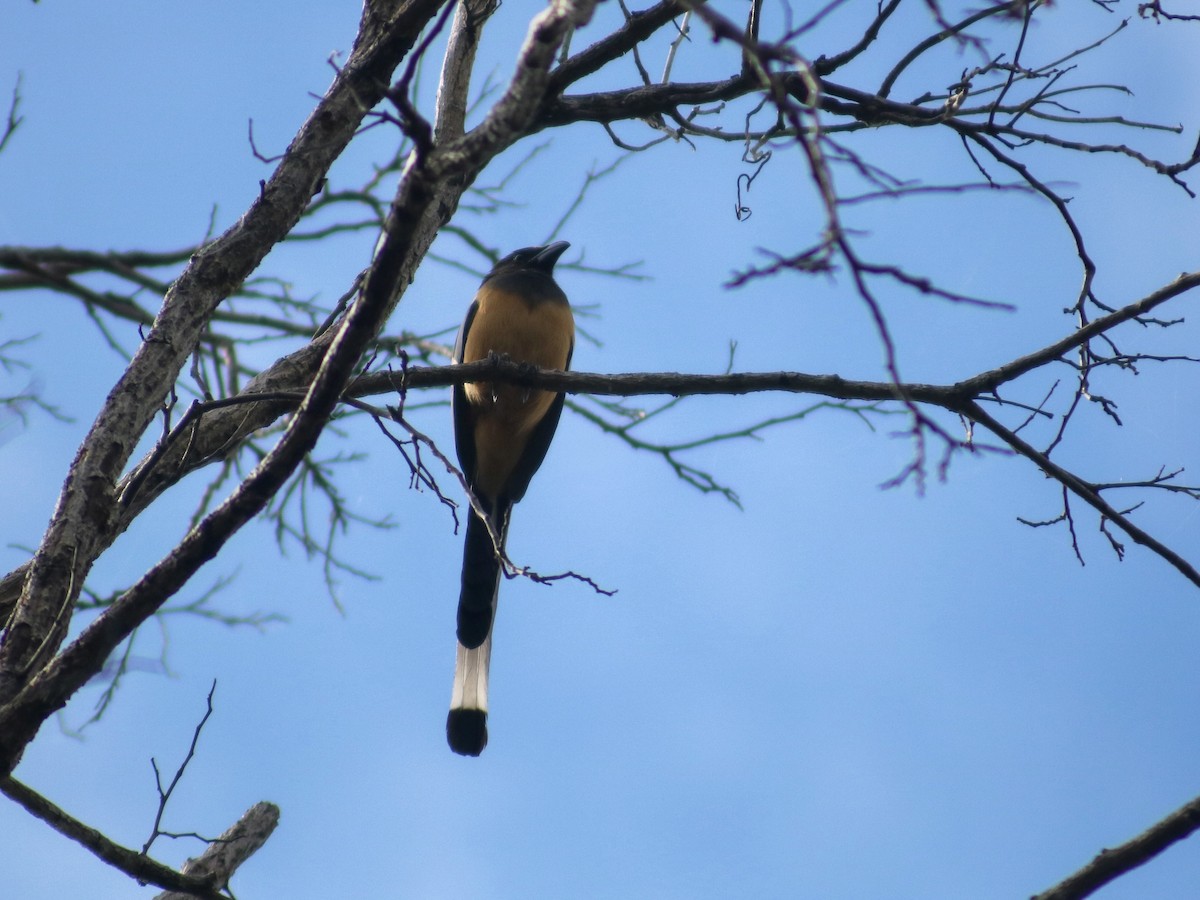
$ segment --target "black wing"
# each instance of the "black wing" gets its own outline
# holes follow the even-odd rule
[[[470,407],[466,397],[464,385],[456,383],[452,390],[452,413],[457,454],[462,471],[468,482],[473,487],[476,468],[476,454]],[[453,363],[462,363],[464,355],[467,335],[479,307],[478,301],[474,300],[470,305],[456,339],[453,359]]]

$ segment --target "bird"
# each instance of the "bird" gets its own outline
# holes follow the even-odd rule
[[[488,682],[493,626],[501,576],[499,554],[505,548],[512,506],[523,498],[533,475],[543,462],[561,416],[565,394],[505,383],[473,382],[453,387],[452,410],[456,448],[462,473],[487,522],[473,509],[468,512],[457,617],[457,645],[455,674],[446,728],[449,747],[462,756],[479,756],[487,744]],[[475,362],[493,355],[544,369],[567,371],[573,354],[575,328],[569,300],[552,276],[555,264],[570,245],[563,240],[545,245],[519,249],[500,259],[483,280],[459,330],[454,352],[455,363]]]

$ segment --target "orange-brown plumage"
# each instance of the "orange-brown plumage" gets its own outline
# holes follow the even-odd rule
[[[574,324],[569,306],[561,296],[519,292],[504,286],[484,283],[476,298],[478,307],[465,342],[462,362],[477,361],[493,353],[545,369],[565,370],[570,359],[574,337]],[[473,476],[473,488],[495,502],[504,492],[537,424],[542,421],[557,396],[553,393],[510,384],[474,383],[464,386],[474,437],[476,467]]]

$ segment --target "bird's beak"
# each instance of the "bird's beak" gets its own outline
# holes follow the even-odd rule
[[[540,267],[550,270],[561,256],[571,245],[565,241],[558,241],[545,246],[535,256],[533,262]]]

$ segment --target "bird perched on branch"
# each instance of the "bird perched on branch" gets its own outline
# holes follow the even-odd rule
[[[512,505],[521,500],[546,454],[560,417],[565,395],[512,384],[480,382],[454,386],[452,397],[455,438],[460,465],[474,496],[487,515],[486,522],[474,509],[468,514],[457,619],[458,646],[450,712],[447,719],[447,738],[452,751],[477,757],[487,744],[487,698],[492,629],[501,577],[500,554],[505,546]],[[563,241],[518,250],[499,260],[483,281],[461,327],[455,347],[455,362],[468,363],[496,355],[544,369],[567,370],[574,346],[574,321],[567,298],[553,278],[553,266],[570,245]]]

